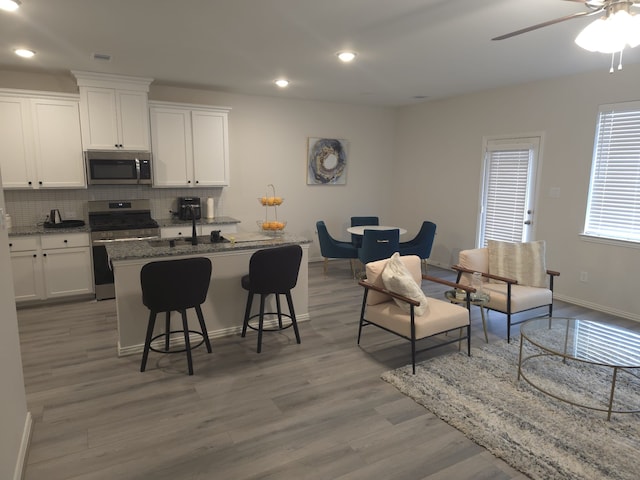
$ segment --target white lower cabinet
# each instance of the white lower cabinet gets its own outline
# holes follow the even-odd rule
[[[35,300],[42,300],[76,295],[89,294],[93,292],[93,285],[91,255],[89,244],[89,236],[85,233],[73,233],[36,236],[14,237],[9,238],[16,302]]]
[[[42,269],[42,260],[39,249],[39,238],[36,236],[27,236],[25,237],[10,237],[9,242],[15,295],[16,301],[38,300],[44,297],[44,279]]]

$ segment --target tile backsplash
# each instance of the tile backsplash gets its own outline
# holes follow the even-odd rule
[[[180,188],[155,189],[147,186],[126,186],[92,186],[87,189],[70,189],[4,190],[6,212],[12,216],[12,226],[28,226],[44,222],[50,210],[55,208],[60,210],[62,219],[80,219],[88,222],[87,202],[91,200],[113,200],[150,199],[152,217],[158,219],[165,219],[171,216],[170,211],[177,211],[177,198],[185,196],[199,196],[204,207],[207,198],[211,196],[214,200],[215,216],[225,216],[223,201],[223,188],[198,188],[197,190]]]

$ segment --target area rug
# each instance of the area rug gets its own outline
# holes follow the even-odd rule
[[[505,341],[472,349],[471,357],[459,352],[445,355],[422,362],[416,366],[416,374],[412,375],[410,365],[383,374],[382,378],[489,451],[532,479],[612,479],[637,480],[640,476],[640,414],[614,414],[609,422],[606,413],[573,406],[539,392],[522,380],[517,380],[519,342],[513,340],[510,344]],[[533,361],[527,366],[528,378],[549,391],[566,394],[585,403],[605,406],[610,392],[611,371],[576,363],[565,364],[552,361]],[[619,374],[614,409],[640,410],[640,380],[628,374]]]

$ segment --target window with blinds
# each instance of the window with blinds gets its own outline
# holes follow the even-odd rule
[[[528,216],[531,212],[532,175],[534,158],[537,154],[538,146],[538,139],[512,139],[508,142],[500,141],[488,142],[485,149],[485,158],[480,227],[479,231],[478,246],[486,246],[488,240],[496,240],[514,242],[527,241],[530,237],[530,222]]]
[[[628,103],[602,106],[599,110],[584,231],[584,235],[627,241],[640,242],[640,101]]]

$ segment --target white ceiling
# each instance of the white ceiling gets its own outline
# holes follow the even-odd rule
[[[572,42],[579,31],[596,17],[574,19],[502,41],[490,41],[493,37],[540,22],[586,10],[585,6],[574,1],[554,0],[53,0],[22,0],[22,7],[15,13],[0,11],[0,68],[38,70],[81,70],[149,77],[157,83],[206,88],[229,92],[383,106],[407,105],[426,101],[415,97],[437,98],[609,67],[611,56],[584,51]],[[347,48],[360,52],[354,64],[340,64],[334,53]],[[27,61],[12,53],[17,46],[35,49],[37,56]],[[624,64],[640,63],[640,47],[624,52]],[[286,90],[277,89],[272,82],[283,75],[292,82]],[[110,62],[93,60],[94,52],[113,56]]]

